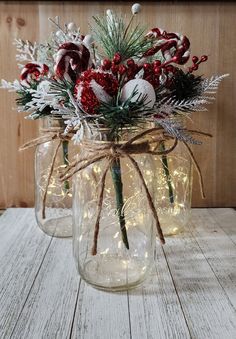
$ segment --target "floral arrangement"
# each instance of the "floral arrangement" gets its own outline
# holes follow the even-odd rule
[[[21,69],[20,80],[16,80],[12,83],[2,80],[2,87],[15,91],[18,96],[16,100],[19,111],[27,112],[30,119],[36,119],[51,115],[62,116],[66,121],[65,133],[76,131],[73,138],[77,141],[82,139],[85,130],[92,133],[91,126],[104,127],[109,130],[109,139],[114,142],[119,142],[124,128],[129,127],[135,127],[142,131],[147,122],[153,125],[153,133],[161,131],[163,136],[191,144],[198,144],[202,142],[195,139],[194,134],[200,134],[185,128],[182,117],[187,117],[194,112],[205,111],[205,106],[214,100],[214,96],[219,84],[227,75],[215,75],[208,79],[195,74],[201,64],[209,59],[206,55],[190,57],[190,42],[187,37],[178,33],[168,32],[160,28],[154,28],[146,32],[140,24],[135,24],[135,16],[139,13],[141,8],[140,4],[134,4],[131,9],[132,14],[128,24],[123,18],[108,10],[104,16],[93,16],[94,24],[91,28],[91,34],[84,35],[74,23],[69,23],[61,26],[58,16],[54,19],[49,19],[56,29],[51,34],[48,41],[44,45],[18,39],[15,43],[18,53],[16,57]],[[124,216],[122,211],[123,203],[121,174],[117,169],[120,165],[119,158],[112,161],[111,169],[114,179],[114,186],[117,193],[117,208],[124,241],[127,248],[129,247],[126,233]],[[159,151],[163,156],[164,168],[168,179],[168,167],[164,139],[159,144]],[[173,196],[170,185],[170,201],[173,202]]]

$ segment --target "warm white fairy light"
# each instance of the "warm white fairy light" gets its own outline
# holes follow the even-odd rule
[[[116,232],[114,236],[112,237],[115,239],[119,236],[120,232]]]
[[[101,255],[104,255],[108,253],[110,249],[111,248],[106,248],[105,250],[100,252]]]

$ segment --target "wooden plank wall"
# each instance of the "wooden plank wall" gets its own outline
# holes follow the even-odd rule
[[[205,182],[207,197],[204,201],[200,197],[197,179],[194,176],[193,199],[193,206],[221,207],[236,206],[236,115],[235,111],[236,101],[235,89],[236,79],[236,68],[234,64],[236,57],[236,3],[226,2],[172,2],[161,1],[157,2],[144,2],[142,12],[139,16],[140,20],[147,23],[148,28],[157,27],[164,28],[168,31],[185,33],[191,40],[193,55],[209,54],[209,61],[201,67],[199,73],[207,76],[218,73],[230,73],[230,77],[222,83],[215,103],[210,107],[208,112],[194,114],[194,127],[212,133],[215,137],[211,140],[206,140],[203,146],[194,146],[194,151],[201,167]],[[74,21],[79,24],[83,32],[88,32],[88,23],[94,14],[102,13],[107,7],[129,14],[131,2],[101,2],[95,1],[83,2],[48,2],[0,1],[0,77],[11,80],[19,76],[15,61],[15,49],[11,41],[18,36],[24,39],[44,41],[50,29],[50,25],[47,19],[59,15],[64,22]],[[34,151],[29,150],[19,154],[18,149],[21,144],[37,135],[38,126],[36,122],[25,120],[23,114],[19,114],[12,110],[14,106],[14,94],[1,90],[0,95],[1,108],[0,113],[0,176],[0,208],[5,208],[11,206],[32,206],[34,202],[33,157]]]

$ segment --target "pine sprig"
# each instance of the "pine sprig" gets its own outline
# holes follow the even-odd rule
[[[110,129],[110,133],[113,139],[118,139],[120,134],[124,128],[129,127],[134,127],[141,126],[146,123],[148,118],[152,116],[153,112],[148,106],[147,98],[146,95],[140,95],[136,98],[137,94],[137,90],[135,88],[128,99],[123,102],[117,101],[116,103],[115,101],[107,103],[103,102],[99,108],[99,113],[101,117],[97,120],[105,127]]]
[[[30,91],[24,91],[23,90],[15,92],[17,93],[19,97],[17,99],[16,97],[16,102],[18,106],[21,106],[25,108],[26,109],[27,109],[27,105],[32,99],[32,93],[28,92]]]
[[[207,102],[206,100],[201,98],[197,98],[185,100],[175,100],[177,99],[170,97],[172,98],[167,99],[165,98],[155,105],[156,108],[158,112],[163,113],[161,112],[165,112],[169,114],[175,114],[186,112],[197,112],[204,111],[208,110],[204,106]]]
[[[52,111],[52,107],[51,107],[47,105],[48,106],[45,106],[42,110],[38,109],[33,110],[26,118],[29,119],[35,120],[41,118],[51,115]]]
[[[17,61],[26,63],[27,62],[35,62],[37,59],[37,54],[39,49],[39,45],[36,42],[32,43],[31,42],[27,40],[25,41],[21,39],[15,39],[14,44],[18,53],[17,55],[16,53],[16,59]],[[19,67],[23,67],[25,66],[20,63],[18,65]]]
[[[173,119],[174,120],[168,119],[159,119],[158,122],[159,125],[163,127],[166,132],[170,135],[178,139],[178,140],[193,144],[198,145],[202,144],[202,142],[193,138],[191,134],[177,121]]]
[[[210,94],[215,94],[219,86],[219,85],[223,79],[229,76],[229,74],[225,74],[218,76],[219,75],[215,75],[210,78],[204,79],[201,86],[202,93],[204,92]]]
[[[131,25],[125,25],[123,19],[113,14],[105,17],[93,16],[96,25],[92,30],[94,35],[96,39],[99,43],[108,58],[112,59],[115,53],[119,52],[121,55],[123,60],[127,59],[131,57],[140,57],[150,46],[150,41],[144,38],[145,29],[138,25],[134,27]]]

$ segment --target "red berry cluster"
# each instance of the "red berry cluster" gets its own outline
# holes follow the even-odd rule
[[[189,73],[193,73],[191,72],[198,70],[199,64],[208,60],[208,56],[204,55],[199,59],[197,56],[193,56],[192,59],[193,64],[190,68],[189,66]]]
[[[100,104],[99,100],[96,96],[92,89],[90,84],[92,80],[93,80],[103,88],[105,92],[111,96],[116,95],[118,90],[119,85],[117,79],[113,75],[108,73],[98,72],[92,69],[89,69],[81,74],[79,78],[76,83],[75,90],[75,96],[79,99],[82,104],[83,108],[86,112],[91,114],[95,114]]]
[[[162,75],[166,76],[166,81],[168,82],[171,76],[176,72],[177,68],[171,65],[167,65],[161,64],[161,61],[157,60],[156,60],[152,63],[145,63],[143,66],[144,72],[143,79],[144,79],[152,84],[153,87],[156,88],[160,86],[160,76]]]
[[[126,81],[133,79],[134,79],[135,75],[139,72],[142,67],[136,64],[133,59],[129,59],[126,61],[126,65],[121,63],[122,59],[120,53],[115,53],[114,57],[113,57],[112,61],[108,59],[103,60],[102,69],[106,71],[111,71],[113,75],[117,77],[119,75],[124,77]]]
[[[123,76],[124,82],[134,79],[137,73],[142,69],[144,70],[143,79],[149,82],[156,88],[160,85],[160,75],[164,74],[167,78],[167,82],[171,73],[174,74],[177,68],[171,65],[166,64],[162,64],[158,59],[152,63],[145,63],[142,65],[137,65],[133,59],[128,59],[125,64],[121,63],[122,59],[120,53],[116,53],[112,60],[107,59],[103,60],[102,70],[107,71],[111,71],[114,76],[118,77],[118,75]]]

